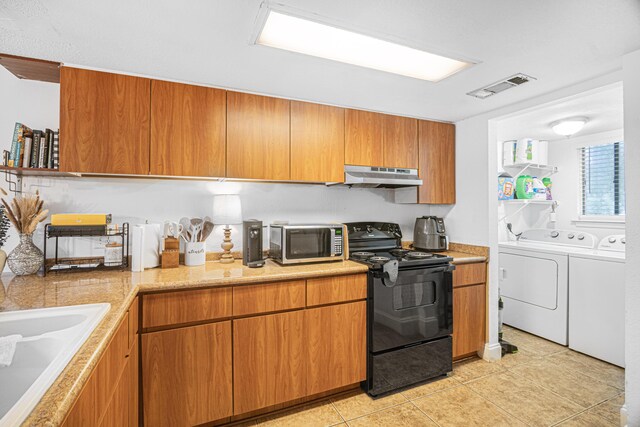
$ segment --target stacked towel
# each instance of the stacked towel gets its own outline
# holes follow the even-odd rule
[[[12,363],[18,341],[22,340],[22,336],[18,334],[0,337],[0,368],[9,367]]]

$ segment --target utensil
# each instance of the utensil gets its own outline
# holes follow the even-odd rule
[[[191,236],[189,231],[191,226],[191,224],[190,220],[186,217],[182,217],[179,222],[183,227],[182,236],[186,243],[187,242],[191,241]]]
[[[200,232],[202,228],[203,221],[202,218],[193,218],[189,221],[193,227],[192,236],[192,240],[193,242],[197,242],[201,241],[200,238]]]
[[[207,239],[210,235],[213,230],[214,226],[213,222],[209,221],[211,220],[205,220],[203,224],[202,229],[200,240],[201,241],[206,241]]]
[[[171,221],[166,221],[164,225],[164,236],[167,237],[172,237],[177,239],[183,231],[184,230],[184,226],[180,223]]]

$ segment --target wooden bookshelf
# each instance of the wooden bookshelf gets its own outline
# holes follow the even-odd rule
[[[57,176],[61,177],[68,176],[78,176],[78,174],[71,173],[67,172],[63,172],[57,169],[39,168],[25,168],[19,167],[19,168],[0,165],[0,172],[4,172],[9,173],[13,175],[20,176]]]
[[[60,83],[60,63],[52,61],[9,55],[0,53],[0,64],[13,74],[20,79],[36,80],[41,81],[55,83]]]

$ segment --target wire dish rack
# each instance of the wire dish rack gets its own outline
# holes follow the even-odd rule
[[[124,270],[128,268],[129,264],[129,223],[124,223],[120,225],[82,226],[56,226],[49,224],[45,224],[43,253],[44,261],[44,277],[50,272],[64,272],[79,271],[102,270]],[[59,238],[72,238],[76,237],[106,237],[120,239],[121,263],[115,263],[118,265],[106,265],[104,257],[68,258],[59,258]],[[53,259],[47,260],[47,242],[51,239],[55,239],[55,255]]]

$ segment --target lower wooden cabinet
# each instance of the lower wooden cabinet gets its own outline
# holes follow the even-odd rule
[[[306,394],[305,365],[304,310],[233,320],[233,339],[234,361],[233,365],[234,381],[234,414],[242,414],[302,397]]]
[[[130,409],[130,388],[132,380],[129,374],[129,364],[132,360],[128,360],[127,365],[118,382],[113,395],[100,423],[100,427],[116,427],[129,425]]]
[[[144,426],[191,426],[232,416],[232,366],[231,343],[231,321],[220,322],[144,334],[142,338],[142,382]]]
[[[366,300],[350,303],[310,309],[305,311],[306,367],[307,395],[311,395],[350,385],[366,379]]]
[[[454,298],[453,349],[453,355],[454,359],[474,354],[481,350],[485,343],[486,296],[486,292],[485,283],[454,288],[453,292]]]
[[[132,427],[140,425],[139,408],[140,401],[139,396],[140,391],[139,382],[140,377],[139,372],[139,360],[140,362],[139,352],[138,335],[136,335],[135,341],[131,349],[128,364],[128,374],[130,382],[129,387],[129,411],[128,409],[129,426]]]

